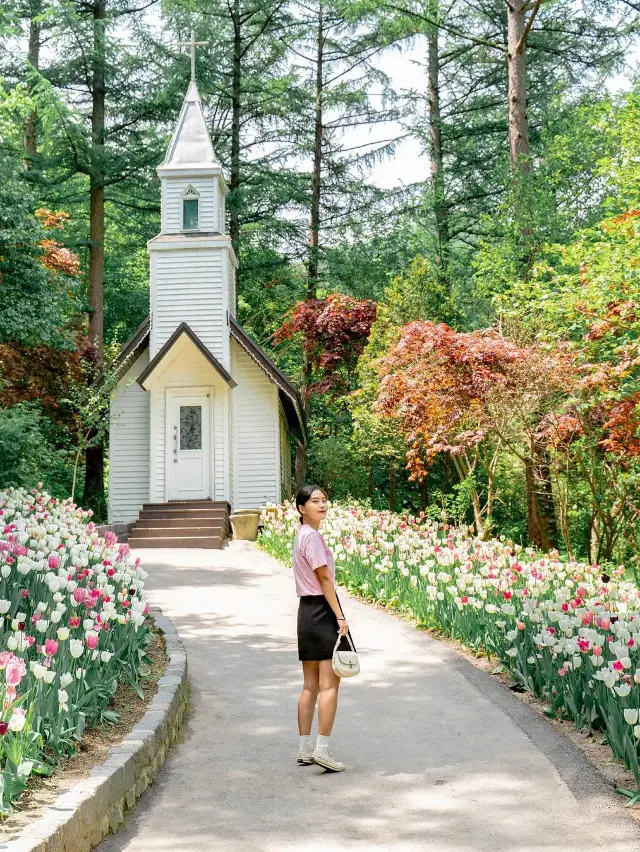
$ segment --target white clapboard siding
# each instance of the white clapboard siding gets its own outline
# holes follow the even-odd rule
[[[201,341],[223,364],[228,363],[228,335],[223,308],[223,275],[222,252],[228,249],[199,249],[195,246],[179,250],[154,252],[152,268],[151,299],[152,324],[151,341],[151,352],[153,357],[173,333],[181,322],[186,322]]]
[[[206,387],[212,389],[212,403],[213,409],[211,435],[212,441],[211,452],[213,487],[212,500],[229,500],[225,490],[224,473],[225,431],[228,427],[224,411],[224,394],[229,394],[229,387],[219,374],[205,359],[192,343],[190,341],[169,365],[151,389],[151,408],[152,430],[151,438],[152,456],[152,482],[151,502],[164,502],[168,496],[166,479],[167,439],[167,431],[166,388]]]
[[[183,194],[191,186],[199,194],[199,232],[220,232],[219,221],[219,201],[218,178],[214,175],[203,178],[162,178],[162,234],[173,234],[182,232],[183,228],[182,214],[183,206]]]
[[[145,349],[118,384],[111,400],[109,442],[109,523],[129,523],[136,520],[143,503],[149,500],[149,394],[141,388],[136,379],[149,362],[149,351]]]
[[[233,399],[236,389],[230,390],[228,411],[229,415],[228,433],[229,437],[228,445],[229,449],[229,492],[228,501],[233,509],[235,502],[235,436],[234,413],[234,403]],[[233,377],[236,370],[236,362],[237,360],[235,347],[231,344],[230,351],[230,372]]]
[[[289,432],[289,428],[284,411],[281,404],[279,404],[279,420],[280,438],[279,442],[280,462],[280,479],[281,487],[280,500],[291,498],[291,452]]]
[[[235,480],[234,497],[234,509],[258,508],[268,502],[278,501],[280,466],[278,454],[279,432],[279,404],[277,388],[249,355],[236,342],[232,341],[234,372],[233,377],[238,385],[232,392],[234,430],[235,434],[234,447],[235,452],[234,467]]]
[[[229,307],[230,315],[235,318],[236,316],[236,301],[237,297],[236,292],[236,275],[234,266],[230,258],[227,265],[228,277]]]

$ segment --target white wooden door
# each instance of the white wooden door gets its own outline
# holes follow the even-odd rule
[[[211,450],[209,396],[171,396],[170,449],[170,463],[171,475],[170,500],[188,500],[207,499],[211,497]]]

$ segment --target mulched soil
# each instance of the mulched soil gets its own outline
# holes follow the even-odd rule
[[[0,841],[10,840],[29,824],[40,817],[44,808],[52,804],[57,797],[89,774],[92,769],[106,760],[110,748],[121,741],[142,717],[157,690],[157,682],[165,670],[168,660],[164,640],[160,632],[154,632],[146,652],[151,661],[140,683],[144,696],[142,700],[130,686],[119,685],[108,708],[117,711],[121,717],[117,723],[103,725],[85,731],[75,756],[61,759],[52,776],[48,778],[32,777],[27,789],[17,804],[13,813],[0,821]]]

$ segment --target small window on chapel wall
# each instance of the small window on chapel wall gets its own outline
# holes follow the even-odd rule
[[[199,230],[199,197],[197,192],[190,186],[183,196],[183,223],[182,228],[186,231]]]

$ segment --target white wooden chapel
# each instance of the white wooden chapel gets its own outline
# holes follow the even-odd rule
[[[150,262],[150,314],[120,353],[123,374],[112,397],[109,442],[109,523],[131,523],[137,519],[143,504],[163,504],[172,501],[226,501],[234,510],[255,508],[288,495],[291,485],[290,429],[304,437],[304,425],[297,389],[237,322],[235,283],[236,258],[225,228],[225,181],[210,140],[196,84],[192,78],[165,160],[157,169],[161,184],[161,233],[148,243]]]

